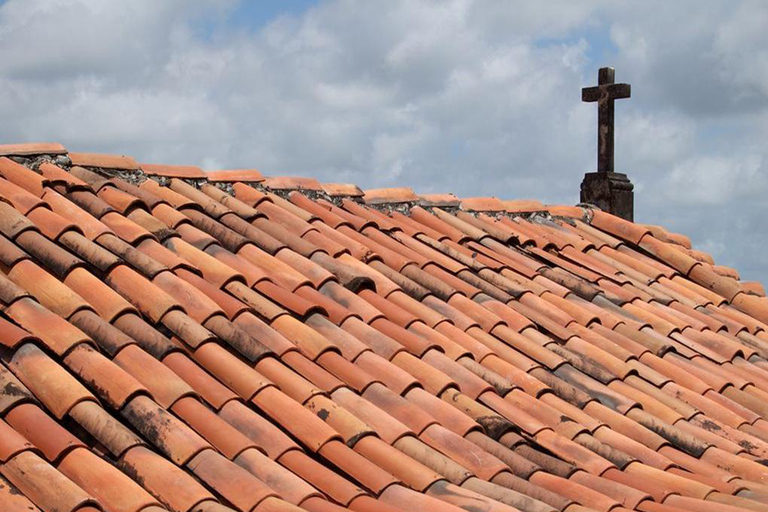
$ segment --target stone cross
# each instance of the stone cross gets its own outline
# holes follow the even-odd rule
[[[615,70],[611,67],[599,68],[598,81],[598,86],[582,88],[582,102],[598,102],[598,172],[614,172],[614,99],[620,99],[629,98],[631,94],[631,88],[629,84],[615,84]]]

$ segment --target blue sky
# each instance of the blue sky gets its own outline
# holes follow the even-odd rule
[[[258,1],[247,1],[239,2],[228,17],[228,22],[235,26],[240,26],[252,30],[257,30],[266,25],[275,18],[281,16],[295,16],[300,15],[307,9],[318,4],[318,0],[268,0]]]
[[[7,141],[56,140],[75,150],[129,154],[144,162],[194,164],[207,168],[256,167],[266,173],[311,176],[328,181],[354,182],[366,187],[410,186],[419,192],[451,192],[463,196],[493,195],[505,198],[535,198],[552,203],[575,204],[583,174],[595,170],[596,108],[580,101],[580,88],[595,83],[599,66],[614,65],[618,81],[632,83],[632,99],[617,102],[616,171],[626,172],[636,185],[636,219],[690,235],[696,247],[713,254],[717,262],[737,268],[746,279],[768,280],[768,230],[762,220],[768,216],[768,46],[768,3],[758,0],[592,1],[394,0],[383,2],[348,0],[220,1],[216,0],[8,0],[0,3],[0,116],[0,138]]]

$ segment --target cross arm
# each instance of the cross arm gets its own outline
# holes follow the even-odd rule
[[[620,99],[629,98],[631,95],[631,84],[620,83],[618,84],[612,84],[607,86],[609,97],[612,97],[614,99]]]
[[[594,86],[592,87],[586,87],[582,89],[582,102],[597,102],[600,96],[600,91],[599,86]]]
[[[599,100],[603,94],[610,99],[620,99],[629,98],[631,94],[631,88],[630,84],[611,84],[582,88],[582,102],[595,102]]]

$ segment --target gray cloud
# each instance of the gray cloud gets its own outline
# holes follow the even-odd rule
[[[0,6],[0,138],[6,141],[57,140],[74,149],[132,154],[141,161],[200,164],[206,167],[256,167],[268,174],[313,175],[325,180],[358,182],[363,187],[409,185],[422,192],[451,191],[463,196],[488,195],[575,204],[582,174],[594,168],[596,109],[580,102],[580,87],[594,83],[597,66],[615,63],[618,80],[632,82],[634,98],[617,103],[617,166],[636,182],[637,219],[689,234],[697,245],[750,278],[768,278],[765,229],[768,149],[768,39],[764,37],[768,8],[763,1],[723,2],[587,2],[395,1],[326,0],[300,14],[282,16],[253,31],[230,22],[237,2],[195,1],[11,0]]]

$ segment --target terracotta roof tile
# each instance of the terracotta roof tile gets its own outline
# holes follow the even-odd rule
[[[303,190],[318,191],[322,190],[322,185],[316,179],[300,177],[268,177],[263,180],[263,185],[267,188],[275,190]]]
[[[0,433],[2,433],[2,437],[0,437],[0,462],[4,463],[9,461],[21,452],[32,449],[33,445],[16,430],[0,419]]]
[[[361,197],[365,194],[358,186],[353,184],[333,183],[325,183],[321,185],[324,192],[332,197]]]
[[[465,198],[461,200],[460,206],[463,210],[478,211],[485,211],[492,212],[503,211],[505,208],[504,204],[498,198],[492,197],[477,197],[475,198]]]
[[[144,447],[134,447],[127,452],[120,458],[120,468],[125,472],[132,475],[141,482],[144,488],[173,510],[189,510],[195,505],[209,499],[215,499],[213,495],[209,492],[189,474],[166,459]]]
[[[459,207],[461,204],[461,200],[454,195],[449,193],[447,194],[423,194],[418,196],[419,204],[424,206],[441,207]]]
[[[47,510],[63,504],[83,511],[95,507],[122,512],[173,510],[285,510],[297,504],[310,510],[376,510],[467,507],[502,511],[508,504],[530,512],[569,508],[660,510],[672,508],[758,509],[768,498],[761,461],[768,455],[768,307],[760,284],[739,282],[736,270],[713,264],[711,256],[692,249],[687,238],[658,227],[630,223],[587,207],[545,206],[537,201],[416,194],[408,188],[361,191],[353,185],[325,184],[306,178],[265,178],[253,170],[203,172],[191,166],[138,166],[128,157],[76,153],[35,170],[0,156],[0,268],[0,335],[1,472],[29,502]],[[137,186],[100,169],[160,176]],[[54,494],[39,490],[40,480],[25,473],[34,466],[53,483]]]
[[[39,167],[40,173],[54,186],[60,185],[64,187],[68,190],[91,190],[91,185],[78,177],[76,173],[68,172],[56,165],[44,161]]]
[[[413,202],[418,201],[418,197],[412,189],[405,187],[399,188],[392,188],[370,189],[365,191],[363,198],[366,204],[372,205],[390,203],[396,203]]]
[[[59,143],[23,143],[19,144],[8,144],[0,145],[0,156],[33,156],[42,154],[53,155],[66,154],[67,150]]]
[[[82,510],[84,506],[97,504],[93,497],[71,480],[41,458],[32,452],[28,451],[19,454],[4,464],[0,471],[14,486],[34,503],[38,505],[44,510],[62,510],[67,511]]]
[[[39,206],[46,204],[43,200],[27,191],[23,188],[7,180],[0,178],[0,196],[15,207],[20,212],[25,215]]]
[[[130,156],[94,153],[69,153],[68,155],[73,165],[77,166],[128,170],[137,170],[139,167],[135,160]]]
[[[44,177],[6,157],[0,157],[0,175],[10,182],[32,194],[38,197],[42,196],[44,186],[49,182]]]
[[[205,171],[208,181],[213,182],[260,182],[264,180],[264,176],[256,169],[233,169],[231,170],[213,170]]]

